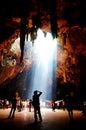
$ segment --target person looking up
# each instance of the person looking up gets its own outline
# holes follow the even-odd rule
[[[42,121],[42,118],[40,108],[40,103],[39,98],[42,93],[42,92],[36,90],[36,92],[35,90],[32,98],[32,104],[34,108],[34,112],[35,124],[37,122],[38,118],[36,117],[39,117],[39,120]]]

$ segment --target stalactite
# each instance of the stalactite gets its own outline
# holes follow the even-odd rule
[[[56,0],[54,0],[50,2],[50,19],[51,27],[51,31],[53,38],[56,38],[57,36],[57,17],[56,4]]]

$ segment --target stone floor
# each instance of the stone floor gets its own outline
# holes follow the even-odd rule
[[[55,112],[48,108],[41,108],[41,111],[43,120],[42,122],[38,122],[36,125],[34,122],[34,115],[33,108],[31,112],[28,111],[28,109],[25,109],[20,112],[19,113],[16,109],[15,117],[10,119],[8,119],[9,111],[10,113],[10,108],[4,110],[2,109],[0,109],[0,130],[6,129],[9,130],[74,130],[79,129],[86,130],[86,118],[84,115],[83,117],[82,111],[76,110],[73,111],[74,115],[74,119],[73,121],[69,121],[71,120],[69,119],[67,111],[62,109],[56,109]]]

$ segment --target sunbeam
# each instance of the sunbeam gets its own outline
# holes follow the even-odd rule
[[[56,68],[57,60],[56,62],[57,46],[57,40],[52,38],[52,35],[49,33],[46,34],[46,37],[45,37],[43,32],[39,29],[37,33],[37,39],[34,41],[33,54],[35,54],[35,60],[32,67],[32,74],[30,80],[31,78],[29,85],[28,94],[28,98],[31,98],[34,90],[38,90],[43,92],[42,96],[40,97],[43,99],[49,99],[49,100],[56,97],[55,96],[56,90],[55,92],[56,87],[55,80],[56,76],[55,72],[56,74]]]

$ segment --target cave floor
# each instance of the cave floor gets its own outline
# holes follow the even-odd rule
[[[83,116],[82,111],[78,110],[74,110],[73,112],[74,116],[73,115],[73,119],[71,122],[68,116],[67,110],[59,109],[57,109],[54,111],[53,112],[51,108],[41,108],[41,112],[43,120],[42,122],[37,122],[35,125],[34,120],[34,115],[33,108],[30,113],[28,109],[25,109],[20,112],[19,113],[16,109],[15,116],[16,117],[8,119],[9,111],[10,113],[10,108],[7,109],[0,109],[0,130],[6,129],[11,130],[36,130],[34,129],[39,130],[70,130],[81,129],[86,130],[86,116]]]

